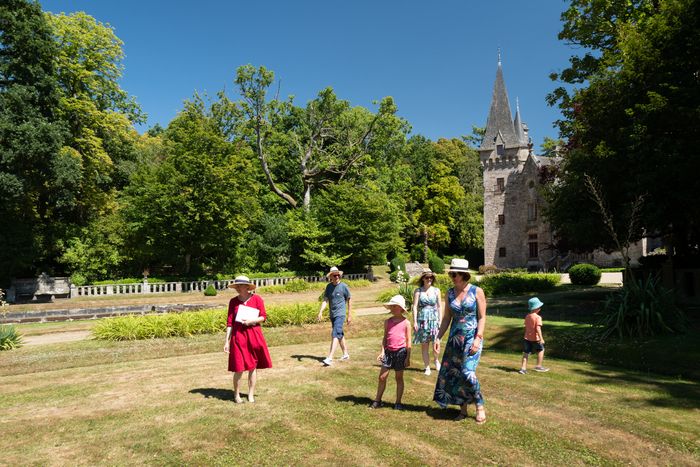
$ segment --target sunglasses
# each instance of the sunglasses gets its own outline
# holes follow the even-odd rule
[[[458,274],[454,272],[449,272],[448,275],[449,277],[453,278],[457,276]]]

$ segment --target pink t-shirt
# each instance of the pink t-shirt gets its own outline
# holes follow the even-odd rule
[[[389,318],[387,321],[386,335],[387,333],[386,344],[387,349],[393,351],[399,350],[407,345],[406,338],[406,329],[409,324],[408,320],[404,318],[400,321],[396,322],[393,318]]]
[[[536,313],[529,313],[525,318],[525,339],[531,341],[538,341],[537,332],[537,327],[542,325],[542,319],[540,315]]]

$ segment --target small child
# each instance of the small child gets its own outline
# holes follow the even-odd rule
[[[396,402],[393,409],[398,410],[404,409],[401,403],[404,388],[403,371],[410,366],[411,338],[411,325],[404,315],[406,308],[405,298],[401,295],[395,295],[384,306],[389,309],[392,316],[386,320],[381,352],[377,359],[381,365],[378,380],[377,396],[369,408],[376,409],[382,406],[382,396],[386,387],[386,381],[391,369],[395,370],[397,389]]]
[[[527,367],[528,357],[534,349],[537,353],[537,364],[534,368],[535,371],[542,372],[546,372],[550,370],[542,365],[544,356],[544,346],[545,342],[542,333],[542,319],[539,315],[541,308],[544,304],[537,297],[533,297],[528,302],[528,308],[529,312],[525,319],[524,351],[521,365],[520,374],[527,374]]]

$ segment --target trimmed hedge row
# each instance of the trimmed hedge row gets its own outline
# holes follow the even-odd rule
[[[487,297],[500,295],[534,293],[550,290],[558,285],[561,278],[559,274],[528,273],[514,272],[506,272],[484,276],[476,284],[483,289]],[[439,287],[443,295],[452,285],[452,281],[447,274],[438,274],[435,282],[435,286]],[[398,293],[397,289],[384,292],[378,296],[377,301],[382,302],[387,302],[390,297]],[[418,287],[418,276],[411,281],[412,287]]]
[[[224,331],[226,327],[227,311],[222,309],[193,312],[173,313],[154,315],[133,315],[100,320],[91,332],[96,339],[121,341],[171,337],[188,337],[200,334],[212,334]],[[317,303],[305,303],[290,305],[272,305],[266,308],[268,318],[262,326],[275,327],[287,325],[299,325],[315,322],[319,307]]]
[[[510,294],[519,294],[539,292],[550,290],[557,286],[561,279],[560,274],[532,273],[507,272],[501,273],[486,275],[477,283],[484,291],[487,296]]]
[[[310,290],[324,290],[328,282],[307,282],[302,279],[295,279],[282,285],[261,286],[259,290],[263,293],[270,294],[296,292],[302,292]],[[372,284],[369,280],[363,279],[358,279],[343,281],[350,288],[357,288],[368,287]]]

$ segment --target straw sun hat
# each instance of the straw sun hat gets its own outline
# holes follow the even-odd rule
[[[330,276],[334,274],[339,274],[342,278],[343,272],[344,271],[339,270],[336,266],[332,266],[334,267],[331,267],[329,272],[327,273],[326,277],[329,278],[330,278]]]
[[[249,291],[255,290],[257,286],[255,285],[257,284],[252,283],[248,277],[244,275],[240,275],[235,277],[233,283],[229,284],[228,287],[230,288],[234,288],[239,285],[247,285]]]

